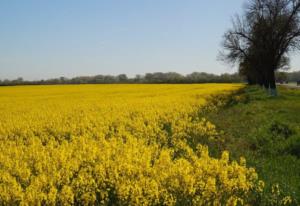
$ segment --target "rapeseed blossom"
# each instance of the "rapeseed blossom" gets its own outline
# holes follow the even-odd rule
[[[248,168],[245,159],[241,158],[240,162],[230,161],[229,152],[224,151],[220,158],[211,157],[206,142],[223,140],[213,123],[200,116],[201,108],[205,106],[209,97],[218,94],[229,94],[244,86],[237,84],[204,84],[202,85],[93,85],[59,86],[29,86],[0,88],[0,205],[107,205],[111,204],[122,205],[244,205],[251,204],[250,196],[256,192],[263,192],[263,183],[253,168]],[[287,198],[282,201],[287,203],[291,200]]]

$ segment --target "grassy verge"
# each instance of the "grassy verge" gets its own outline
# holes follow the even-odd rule
[[[255,167],[259,174],[266,184],[267,191],[271,191],[273,186],[278,183],[283,193],[292,196],[300,201],[300,90],[283,88],[279,88],[279,97],[270,97],[261,88],[255,87],[246,87],[242,94],[237,94],[236,99],[240,99],[239,103],[230,104],[217,111],[206,114],[207,119],[216,125],[219,130],[222,130],[225,139],[224,148],[230,151],[232,158],[237,159],[241,156],[245,156],[249,165]]]

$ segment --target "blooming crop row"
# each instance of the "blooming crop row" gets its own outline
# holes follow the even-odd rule
[[[158,205],[250,205],[254,195],[262,191],[263,185],[253,168],[248,168],[243,158],[238,162],[230,161],[228,152],[224,151],[220,158],[214,158],[209,155],[208,149],[204,144],[210,141],[223,141],[214,125],[205,119],[199,117],[200,110],[209,96],[224,93],[229,93],[242,87],[242,85],[222,84],[205,84],[201,85],[88,85],[66,86],[29,86],[0,88],[0,205]]]

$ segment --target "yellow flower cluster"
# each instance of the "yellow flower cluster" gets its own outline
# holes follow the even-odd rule
[[[209,96],[222,93],[229,93],[242,87],[242,85],[224,84],[205,84],[201,85],[89,85],[55,86],[29,86],[0,88],[0,205],[116,205],[238,205],[249,204],[249,198],[254,191],[262,191],[263,183],[259,181],[254,169],[246,167],[245,159],[241,159],[239,163],[229,161],[229,154],[225,151],[219,159],[210,156],[207,147],[200,144],[209,141],[221,141],[214,125],[205,119],[199,117],[199,112]],[[197,148],[192,150],[191,144]]]

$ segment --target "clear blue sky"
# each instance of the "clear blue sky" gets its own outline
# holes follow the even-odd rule
[[[227,1],[213,0],[50,0],[46,1],[38,0],[0,0],[0,79],[23,77],[31,80],[36,79],[58,77],[62,76],[71,77],[82,75],[109,74],[117,74],[124,73],[132,76],[149,72],[162,72],[173,71],[185,74],[195,71],[201,71],[215,73],[233,72],[236,70],[220,63],[216,59],[224,31],[231,26],[231,16],[241,11],[244,0],[231,0]],[[294,68],[298,69],[300,65],[296,54],[293,59],[292,64]]]

